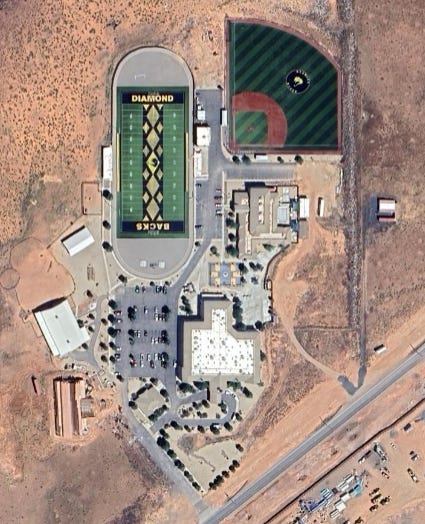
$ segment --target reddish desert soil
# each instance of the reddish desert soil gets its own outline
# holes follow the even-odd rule
[[[425,365],[423,364],[387,391],[384,398],[380,398],[359,412],[355,419],[347,423],[334,435],[326,440],[306,457],[299,461],[276,480],[267,490],[257,497],[242,510],[229,517],[225,522],[264,522],[278,513],[284,505],[328,470],[343,462],[340,473],[331,478],[340,480],[354,468],[359,469],[357,460],[361,453],[344,462],[344,457],[359,447],[384,427],[388,426],[403,413],[408,411],[412,405],[423,399],[423,383],[422,378]],[[414,432],[405,436],[400,428],[424,411],[424,403],[415,415],[410,416],[404,423],[397,423],[397,444],[401,447],[402,440],[407,441],[402,452],[398,449],[397,454],[404,460],[402,467],[390,460],[389,468],[392,472],[390,484],[392,503],[372,517],[368,510],[370,503],[366,495],[348,505],[348,512],[344,515],[353,522],[360,514],[368,522],[399,522],[395,515],[408,510],[413,501],[419,501],[423,495],[420,489],[412,491],[410,483],[402,481],[402,487],[408,489],[400,491],[400,480],[404,478],[405,469],[413,464],[408,457],[409,450],[413,448],[421,454],[423,447],[421,438],[425,429],[425,422],[416,423]],[[292,505],[273,519],[273,524],[288,524],[292,522],[298,508],[298,503]],[[379,437],[387,451],[392,449],[388,442],[394,438],[385,440]],[[378,482],[387,489],[381,476],[378,471]],[[422,471],[423,461],[415,467],[418,471]],[[382,410],[383,403],[392,407]],[[317,490],[326,485],[324,479]],[[375,487],[377,483],[372,483],[369,490]],[[415,523],[421,520],[411,520]],[[230,495],[234,492],[226,491]]]
[[[372,196],[379,194],[394,196],[398,203],[398,218],[396,226],[379,228],[373,223],[366,232],[367,254],[366,262],[367,276],[366,289],[367,335],[370,346],[377,344],[403,325],[405,321],[424,305],[425,267],[424,224],[425,196],[423,190],[423,168],[425,157],[422,145],[425,137],[423,122],[425,113],[423,81],[425,73],[425,65],[420,55],[424,34],[424,18],[423,3],[419,0],[409,2],[409,8],[400,10],[395,0],[386,0],[378,3],[360,2],[357,6],[357,17],[362,110],[362,145],[361,152],[363,199],[366,214]]]
[[[108,426],[98,439],[83,448],[57,447],[49,439],[43,397],[34,397],[29,382],[32,372],[41,375],[54,369],[42,340],[36,338],[30,323],[22,323],[26,310],[42,302],[54,290],[66,295],[74,286],[61,267],[48,264],[43,250],[81,214],[81,183],[99,179],[100,158],[99,145],[107,141],[110,130],[110,81],[115,64],[131,47],[161,44],[179,53],[192,68],[196,86],[224,84],[223,35],[224,17],[257,17],[304,30],[339,57],[334,40],[316,27],[330,27],[334,35],[339,29],[335,3],[296,0],[229,2],[212,3],[204,0],[181,0],[173,10],[171,2],[160,1],[151,3],[57,0],[0,1],[0,46],[2,50],[0,102],[1,205],[0,212],[0,439],[3,451],[0,463],[0,502],[6,521],[57,522],[151,522],[192,521],[194,517],[185,500],[175,498],[147,458],[113,436]],[[422,306],[423,272],[422,219],[425,200],[421,192],[423,156],[419,153],[423,138],[423,63],[417,58],[423,37],[422,2],[416,0],[403,10],[393,1],[356,3],[363,118],[361,159],[364,203],[376,192],[390,192],[399,199],[399,224],[383,233],[371,229],[367,234],[367,330],[370,344],[397,328]],[[273,384],[246,423],[242,441],[252,448],[237,473],[224,488],[230,492],[258,472],[317,425],[319,411],[325,416],[332,414],[344,400],[344,393],[329,371],[352,373],[352,334],[347,330],[332,341],[341,351],[337,358],[323,352],[326,329],[346,326],[344,246],[336,227],[328,222],[307,249],[299,266],[288,257],[275,277],[289,301],[276,307],[286,320],[265,334],[268,362],[263,379]],[[293,332],[305,345],[311,362],[294,347]],[[19,241],[30,238],[28,250],[19,252]],[[408,328],[417,336],[418,317]],[[314,253],[320,255],[322,265],[318,266]],[[313,329],[300,332],[306,323]]]
[[[103,433],[93,442],[84,447],[56,445],[48,456],[38,456],[38,461],[29,461],[26,467],[21,482],[10,485],[5,478],[0,478],[0,501],[4,520],[11,522],[28,522],[31,514],[31,522],[49,523],[96,522],[120,523],[125,522],[154,522],[153,516],[159,506],[163,505],[168,494],[168,487],[164,479],[143,451],[127,443],[128,435],[113,435],[111,429],[112,421],[105,424]],[[172,513],[171,508],[167,505],[167,509]],[[34,506],[34,498],[38,502]]]
[[[312,35],[324,46],[336,52],[334,42],[315,27],[314,22],[324,18],[330,21],[336,18],[335,5],[324,9],[314,1],[286,0],[285,4],[269,0],[260,4],[256,1],[212,3],[201,0],[180,0],[176,9],[168,2],[139,3],[65,0],[59,3],[54,0],[7,1],[0,2],[0,45],[2,49],[0,103],[0,150],[2,158],[0,184],[2,203],[0,210],[0,337],[1,349],[0,386],[1,390],[0,433],[2,448],[0,501],[10,497],[6,518],[11,521],[15,510],[19,520],[35,522],[65,521],[68,517],[81,521],[141,522],[146,518],[146,509],[154,498],[148,520],[152,522],[172,522],[177,508],[184,522],[194,520],[186,501],[169,496],[165,505],[161,481],[144,482],[141,489],[130,463],[107,432],[89,445],[73,451],[68,448],[59,449],[47,438],[46,407],[41,397],[34,397],[28,381],[33,373],[40,377],[54,369],[43,340],[36,337],[30,322],[23,323],[29,309],[55,296],[72,292],[73,280],[47,256],[45,248],[76,220],[81,212],[81,183],[99,180],[101,144],[110,140],[110,84],[114,67],[122,56],[134,46],[163,45],[179,53],[188,63],[193,72],[196,86],[212,86],[224,83],[224,16],[260,18],[301,29],[308,23]],[[140,467],[143,476],[147,463],[143,458]],[[26,493],[23,504],[17,504],[21,493]],[[79,470],[80,464],[87,464],[87,468]],[[99,502],[92,492],[100,493]],[[41,501],[34,510],[34,500]]]
[[[30,238],[19,243],[11,250],[10,261],[12,267],[20,277],[15,288],[20,306],[26,311],[31,311],[31,310],[53,298],[57,298],[69,296],[74,290],[74,282],[71,276],[65,268],[56,261],[48,250],[44,248],[40,241]]]
[[[40,378],[54,368],[42,339],[36,337],[30,323],[22,323],[27,310],[57,295],[66,295],[74,289],[72,279],[48,257],[45,248],[79,217],[81,210],[81,183],[99,179],[100,147],[110,132],[110,83],[114,66],[127,51],[135,46],[160,44],[173,49],[187,61],[193,72],[196,85],[209,86],[224,83],[223,32],[225,16],[269,18],[301,29],[306,23],[293,13],[300,12],[313,18],[322,15],[313,3],[289,0],[283,5],[272,1],[260,4],[254,0],[238,4],[183,0],[173,10],[169,2],[140,3],[119,1],[114,3],[67,0],[63,2],[32,0],[28,2],[1,1],[0,16],[2,59],[0,65],[2,84],[0,91],[0,148],[2,160],[0,182],[2,201],[0,212],[0,262],[1,352],[0,385],[1,391],[0,434],[2,447],[0,500],[8,512],[3,519],[37,522],[59,521],[126,522],[165,522],[175,520],[177,507],[184,522],[193,522],[193,515],[184,500],[169,496],[165,505],[162,480],[151,479],[149,462],[142,458],[139,470],[148,477],[140,482],[124,452],[107,432],[84,448],[56,448],[48,438],[45,398],[32,396],[29,379],[34,372]],[[331,48],[333,44],[310,23],[312,31],[325,46]],[[334,5],[328,16],[335,17]],[[161,503],[163,508],[155,515],[156,509]]]
[[[388,343],[389,349],[384,359],[371,358],[367,381],[374,380],[409,352],[413,346],[424,340],[423,317],[424,312],[423,299],[424,264],[423,231],[422,223],[424,200],[421,189],[423,180],[423,152],[420,145],[423,141],[423,88],[424,64],[418,58],[423,38],[423,14],[421,1],[413,2],[407,10],[400,11],[393,0],[382,3],[357,2],[355,25],[358,38],[362,113],[361,164],[364,213],[369,218],[368,208],[371,196],[378,194],[394,195],[398,199],[399,220],[397,225],[380,230],[371,226],[366,233],[367,256],[366,261],[366,306],[367,316],[366,331],[370,348],[383,340]],[[331,262],[320,265],[320,251],[314,256],[300,261],[297,274],[305,276],[310,280],[317,278],[329,288],[340,285],[344,281],[345,262],[342,267],[334,251]],[[411,500],[404,501],[400,498],[386,510],[384,521],[382,512],[373,519],[377,522],[422,522],[420,510],[423,493]],[[347,308],[340,309],[341,288],[335,295],[338,300],[333,308],[331,300],[319,307],[311,300],[311,309],[300,324],[305,326],[311,314],[325,322],[333,319],[343,327]],[[307,335],[300,328],[296,333],[313,356],[330,365],[334,357],[331,352],[327,355],[320,352],[320,345],[308,338],[316,335],[313,330]],[[378,411],[385,414],[397,397],[408,395],[398,388],[395,396],[387,395],[380,400]],[[268,497],[260,497],[250,516],[259,514],[259,509],[269,505]],[[310,395],[303,400],[301,420],[301,405],[297,405],[300,424],[305,425],[306,404]],[[356,347],[352,339],[354,334],[347,331],[348,340],[341,340],[350,348]],[[281,491],[277,485],[274,494],[276,502],[281,496]],[[238,518],[242,521],[248,517],[242,511]],[[303,312],[300,306],[296,318],[302,318]],[[395,86],[400,86],[400,92],[396,94]],[[397,403],[395,415],[401,407]]]

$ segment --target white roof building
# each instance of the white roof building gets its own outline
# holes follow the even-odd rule
[[[378,213],[381,214],[395,214],[396,208],[396,201],[393,199],[389,199],[381,198],[379,199],[378,200]]]
[[[187,381],[196,380],[196,377],[217,376],[244,376],[244,379],[250,379],[259,380],[259,374],[260,338],[258,332],[253,330],[239,331],[233,327],[233,303],[222,296],[212,295],[202,295],[200,304],[199,315],[196,319],[186,320],[183,325],[183,339],[181,345],[181,369],[179,370],[182,380]]]
[[[112,181],[112,146],[104,146],[102,149],[102,175],[104,180]]]
[[[94,239],[89,230],[84,226],[79,229],[61,241],[70,256],[74,256],[89,246],[94,243]]]
[[[196,133],[196,145],[200,147],[204,146],[208,147],[210,145],[211,137],[211,131],[210,127],[204,126],[197,126]]]
[[[212,309],[212,316],[211,329],[193,329],[191,334],[192,350],[192,375],[225,374],[237,374],[252,375],[254,372],[254,340],[240,339],[235,338],[228,330],[227,309]]]
[[[194,166],[194,178],[198,178],[202,176],[202,154],[200,150],[195,150],[193,154]]]
[[[309,218],[309,198],[305,197],[300,197],[299,200],[299,218],[301,219],[305,219]]]
[[[80,328],[67,299],[62,301],[53,303],[50,307],[46,306],[34,311],[35,317],[50,349],[53,355],[61,357],[76,349],[89,340],[89,335],[85,327]]]

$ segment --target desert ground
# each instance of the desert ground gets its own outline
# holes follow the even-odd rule
[[[320,489],[330,484],[334,486],[354,468],[360,473],[365,468],[370,474],[369,485],[362,496],[349,502],[346,510],[338,523],[348,519],[352,522],[361,515],[365,522],[392,522],[391,519],[411,508],[412,504],[421,498],[421,488],[423,463],[422,459],[414,462],[409,459],[409,453],[413,448],[421,458],[423,451],[422,436],[425,429],[424,421],[413,422],[420,419],[424,410],[423,389],[423,371],[425,367],[423,364],[397,384],[391,387],[386,394],[387,400],[391,402],[391,409],[382,410],[381,405],[382,399],[378,399],[365,408],[352,420],[325,441],[306,457],[298,462],[282,475],[263,493],[254,499],[241,510],[224,522],[270,522],[274,524],[292,523],[299,510],[297,495],[305,499],[317,497]],[[388,467],[391,474],[389,481],[382,477],[378,469],[377,476],[373,466],[373,458],[363,465],[359,465],[358,460],[366,450],[372,448],[375,441],[380,441],[390,456]],[[390,490],[392,501],[374,515],[369,512],[370,502],[367,493],[378,485]],[[411,489],[414,484],[410,482],[406,470],[411,466],[421,477],[416,489]],[[414,430],[406,435],[402,429],[408,422],[412,423]],[[315,518],[322,522],[330,522],[329,518],[321,521],[318,512],[306,521],[311,524]],[[400,413],[409,412],[415,404],[419,404],[416,410],[398,420]],[[302,485],[313,485],[320,479],[314,489],[304,492]],[[392,449],[389,441],[395,441],[397,448]],[[229,497],[234,493],[228,490]],[[387,429],[381,433],[382,427]],[[364,442],[370,442],[364,447]],[[420,514],[419,507],[416,514]]]
[[[362,258],[360,316],[365,326],[371,381],[423,339],[424,246],[421,236],[424,199],[421,192],[423,156],[419,152],[422,143],[424,102],[423,65],[418,55],[423,37],[423,17],[420,0],[411,2],[408,11],[393,0],[378,3],[356,2],[355,18],[350,18],[349,2],[306,0],[226,1],[213,3],[200,0],[159,1],[150,3],[55,0],[0,1],[0,79],[0,134],[2,203],[0,207],[0,440],[3,452],[0,461],[0,504],[8,522],[151,522],[197,522],[189,503],[171,487],[113,415],[105,419],[96,439],[84,446],[65,446],[49,439],[47,404],[44,395],[33,395],[30,375],[45,376],[57,367],[29,319],[29,310],[54,292],[73,293],[74,283],[64,267],[50,259],[46,248],[81,215],[81,184],[100,180],[100,145],[111,140],[110,82],[115,65],[128,49],[145,45],[163,45],[180,54],[191,67],[197,87],[224,84],[223,30],[225,17],[261,18],[306,31],[341,60],[340,41],[347,30],[353,31],[357,42],[356,85],[358,187],[354,188],[363,210],[359,252]],[[237,472],[206,500],[215,505],[244,484],[321,423],[348,399],[336,376],[342,373],[355,383],[357,373],[359,329],[350,305],[350,290],[356,287],[350,268],[353,233],[347,225],[346,188],[335,198],[337,165],[305,163],[297,168],[297,183],[315,199],[326,186],[331,204],[323,221],[311,220],[309,238],[276,261],[272,269],[277,324],[265,330],[263,344],[267,359],[263,369],[264,393],[257,406],[237,430],[237,437],[249,451]],[[369,202],[378,194],[394,195],[398,202],[398,223],[394,226],[377,229]],[[389,347],[385,362],[371,358],[370,347],[384,340]],[[270,514],[259,510],[265,504],[254,501],[258,523]],[[335,457],[321,455],[330,465]],[[228,522],[244,521],[240,514]]]

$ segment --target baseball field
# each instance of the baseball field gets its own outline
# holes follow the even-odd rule
[[[297,151],[310,150],[335,150],[339,148],[339,78],[338,71],[334,63],[314,45],[301,37],[276,27],[259,23],[230,21],[227,28],[228,42],[228,90],[230,138],[230,147],[235,150],[293,150]]]
[[[187,237],[187,145],[188,127],[187,100],[188,92],[187,88],[145,88],[141,89],[119,87],[117,95],[117,150],[119,156],[117,162],[117,237]]]

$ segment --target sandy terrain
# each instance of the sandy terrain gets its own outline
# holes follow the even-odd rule
[[[65,267],[59,264],[46,248],[44,248],[40,241],[30,238],[19,243],[11,250],[10,261],[11,266],[19,276],[19,280],[16,286],[16,291],[19,303],[22,309],[29,312],[38,306],[54,298],[68,297],[74,290],[74,282],[72,277]]]
[[[156,508],[164,504],[168,491],[168,487],[161,475],[145,454],[127,443],[128,435],[118,434],[114,436],[111,430],[112,421],[105,424],[104,430],[97,440],[84,447],[75,446],[70,448],[56,445],[48,457],[39,456],[37,461],[28,461],[23,478],[20,482],[9,486],[5,478],[0,478],[0,501],[4,519],[10,522],[41,522],[45,523],[98,522],[118,523],[123,522],[155,522],[150,516],[155,514]],[[173,515],[171,508],[167,506],[169,516]],[[38,502],[34,505],[35,496]]]
[[[405,420],[396,425],[397,433],[391,432],[379,438],[390,455],[389,469],[392,473],[390,482],[372,468],[373,461],[369,461],[363,465],[375,480],[370,479],[366,495],[349,503],[345,516],[353,522],[360,514],[368,522],[374,523],[389,522],[398,522],[396,515],[406,510],[414,501],[418,502],[423,495],[421,486],[413,490],[414,484],[405,476],[407,467],[411,467],[422,475],[423,461],[411,462],[408,457],[409,451],[414,448],[421,456],[424,449],[422,436],[425,430],[425,422],[416,423],[414,431],[406,435],[401,430],[402,426],[416,418],[424,410],[422,377],[425,365],[421,365],[401,381],[387,391],[384,398],[379,398],[358,414],[354,420],[349,422],[306,457],[298,462],[279,478],[266,491],[256,498],[242,510],[224,522],[263,522],[275,515],[293,497],[303,492],[303,486],[310,485],[328,470],[341,463],[342,459],[358,448],[366,441],[411,408],[413,404],[422,401],[421,408]],[[377,485],[384,487],[393,500],[390,505],[380,509],[373,517],[368,510],[370,505],[367,493]],[[357,461],[363,452],[359,452],[351,459],[343,463],[337,472],[331,474],[328,478],[339,481],[354,468],[362,470]],[[298,508],[297,503],[288,508],[273,519],[273,524],[292,522]],[[316,495],[321,487],[328,486],[328,480],[323,480],[312,494]],[[397,453],[392,450],[389,441],[397,441]],[[382,409],[382,405],[388,403],[392,408]],[[234,491],[227,491],[230,497]],[[399,456],[393,459],[392,454]],[[411,520],[416,523],[420,520]]]
[[[423,225],[425,199],[422,189],[424,155],[422,145],[425,133],[422,122],[424,117],[424,100],[423,79],[425,67],[418,54],[423,40],[423,3],[419,0],[410,2],[409,9],[399,12],[396,1],[387,0],[378,4],[362,3],[358,5],[358,33],[360,74],[362,101],[362,148],[361,152],[363,196],[366,218],[370,225],[366,232],[366,253],[367,285],[366,304],[368,341],[371,347],[385,338],[389,332],[395,331],[411,316],[423,306],[423,291],[425,279]],[[372,197],[377,194],[392,195],[398,200],[398,223],[393,227],[377,229],[367,211]]]
[[[127,50],[135,46],[159,44],[169,47],[182,55],[193,71],[196,85],[205,86],[224,84],[223,42],[224,17],[255,17],[277,21],[301,29],[307,24],[312,35],[328,48],[337,51],[334,42],[315,27],[326,19],[331,24],[336,18],[335,2],[330,7],[314,1],[287,0],[285,4],[272,0],[260,4],[256,1],[211,3],[200,0],[182,0],[174,10],[168,1],[145,4],[117,1],[113,6],[108,2],[45,1],[33,0],[29,2],[1,2],[0,27],[7,28],[0,36],[2,55],[0,74],[3,80],[0,92],[0,146],[2,161],[0,183],[2,202],[0,213],[0,288],[2,363],[1,375],[2,403],[0,430],[3,445],[2,470],[16,480],[22,477],[25,484],[17,485],[16,494],[24,488],[44,501],[32,516],[32,522],[48,522],[43,504],[50,500],[54,510],[49,517],[62,521],[69,508],[74,508],[77,521],[84,513],[92,522],[108,518],[123,520],[135,510],[140,492],[114,498],[115,504],[102,509],[89,497],[84,498],[84,510],[75,501],[75,497],[84,487],[74,466],[64,469],[61,464],[62,454],[46,440],[45,408],[41,398],[32,396],[29,379],[33,372],[40,376],[53,368],[43,340],[36,337],[30,323],[22,324],[27,310],[54,296],[70,294],[74,284],[62,266],[54,263],[45,249],[78,219],[83,205],[90,212],[97,212],[98,206],[94,196],[84,191],[85,201],[81,203],[82,183],[99,180],[100,144],[107,140],[110,132],[110,81],[114,66]],[[92,464],[104,445],[114,453],[113,443],[106,436],[70,456]],[[52,489],[59,475],[71,495]],[[173,511],[161,510],[158,522],[172,521]],[[32,497],[27,496],[28,505],[18,508],[23,518],[30,513]],[[132,469],[124,462],[120,465],[119,476],[125,478]],[[50,454],[49,471],[45,470],[47,464],[33,459]],[[7,493],[7,478],[2,478],[1,498]],[[169,502],[183,509],[185,501]],[[16,508],[17,499],[11,499],[10,508]],[[294,385],[293,399],[301,394]],[[121,462],[117,456],[111,460],[114,466]],[[156,521],[151,510],[149,520]],[[42,485],[36,480],[45,476]]]
[[[126,50],[135,46],[158,44],[169,46],[182,55],[191,68],[197,85],[215,85],[223,82],[223,58],[224,16],[260,17],[302,27],[306,23],[292,14],[299,12],[309,16],[311,30],[325,46],[332,47],[332,42],[314,28],[312,21],[322,18],[331,20],[336,12],[322,8],[312,1],[287,0],[284,4],[270,0],[260,6],[257,1],[217,3],[213,6],[203,1],[181,0],[178,9],[172,9],[171,4],[163,1],[142,5],[120,1],[115,2],[113,9],[108,2],[42,1],[32,0],[22,8],[20,2],[7,2],[0,12],[0,25],[9,28],[2,38],[3,59],[0,68],[1,77],[5,79],[4,88],[0,93],[1,144],[3,167],[7,166],[8,177],[0,177],[0,187],[4,200],[1,212],[0,238],[4,248],[16,238],[35,233],[42,240],[51,240],[79,215],[80,209],[80,185],[83,180],[95,180],[100,160],[99,146],[110,130],[109,82],[113,66]],[[41,208],[42,216],[36,219]]]
[[[110,130],[110,79],[115,64],[128,48],[159,43],[181,54],[192,69],[196,86],[223,84],[223,17],[258,17],[305,30],[338,56],[337,45],[327,34],[337,35],[340,28],[334,1],[297,0],[231,1],[180,0],[175,10],[166,0],[151,3],[86,1],[20,0],[0,2],[0,45],[2,49],[0,101],[1,204],[0,213],[0,399],[0,441],[2,445],[0,500],[10,522],[31,517],[32,522],[67,522],[66,517],[93,522],[172,522],[185,507],[184,523],[195,519],[185,500],[165,496],[164,482],[144,456],[139,456],[121,440],[115,440],[107,426],[100,438],[86,447],[66,452],[49,441],[43,397],[34,397],[30,383],[31,373],[42,374],[54,369],[42,340],[36,338],[30,323],[22,323],[26,311],[57,294],[66,295],[73,291],[73,281],[62,266],[54,263],[45,249],[78,218],[81,212],[81,183],[99,180],[100,144],[107,141]],[[406,335],[413,341],[421,338],[422,310],[406,326],[402,336],[395,331],[421,308],[425,277],[421,219],[425,200],[421,193],[423,157],[419,154],[423,133],[423,66],[416,56],[423,38],[421,2],[417,0],[401,12],[394,0],[356,3],[363,124],[361,154],[363,203],[367,205],[372,195],[385,190],[399,199],[400,219],[398,225],[382,232],[371,227],[367,233],[366,283],[367,331],[369,344],[379,343],[388,332],[393,333],[387,361],[375,361],[377,373],[406,351]],[[285,299],[275,303],[281,322],[264,336],[268,359],[263,380],[273,384],[240,430],[242,442],[252,448],[236,474],[224,486],[227,493],[236,489],[320,423],[318,414],[329,416],[346,400],[346,395],[335,379],[335,373],[353,374],[356,337],[348,325],[346,295],[346,258],[344,240],[338,219],[340,211],[336,201],[331,213],[320,225],[311,220],[310,238],[276,266],[275,290]],[[313,199],[322,193],[306,163],[297,170],[300,186]],[[99,204],[87,194],[86,207],[95,213]],[[224,497],[222,490],[213,494],[214,502]],[[300,341],[307,353],[303,355],[295,340]],[[93,490],[100,494],[99,501],[90,496]],[[34,498],[40,502],[34,509]]]

